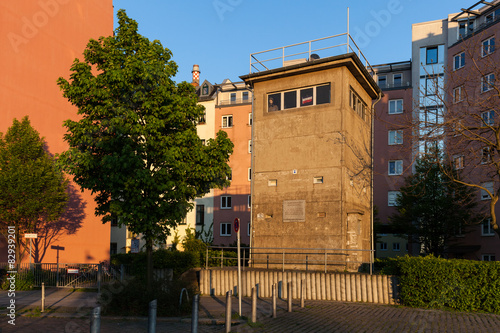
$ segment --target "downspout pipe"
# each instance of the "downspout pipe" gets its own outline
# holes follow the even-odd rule
[[[372,104],[371,125],[371,175],[371,188],[370,203],[371,211],[370,215],[371,223],[371,242],[370,267],[370,275],[373,275],[374,265],[375,242],[374,231],[374,150],[375,118],[375,106],[381,99],[384,94],[380,91],[378,94],[377,100]]]

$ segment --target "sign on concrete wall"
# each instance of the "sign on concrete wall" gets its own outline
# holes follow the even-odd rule
[[[305,200],[283,200],[283,222],[305,222]]]

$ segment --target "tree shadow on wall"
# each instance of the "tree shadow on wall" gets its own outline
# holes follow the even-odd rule
[[[47,221],[44,219],[40,219],[35,225],[34,233],[37,233],[38,237],[33,243],[33,258],[35,263],[39,263],[42,261],[51,245],[57,241],[61,235],[71,235],[76,233],[81,228],[85,215],[86,204],[82,199],[80,193],[73,184],[69,183],[67,188],[68,198],[68,203],[66,209],[61,218],[55,221]]]

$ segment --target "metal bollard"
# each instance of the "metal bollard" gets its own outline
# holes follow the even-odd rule
[[[100,326],[101,308],[99,307],[95,307],[91,313],[90,333],[100,333]]]
[[[198,331],[199,308],[199,300],[200,296],[199,294],[195,294],[193,297],[192,310],[191,329],[191,333],[197,333]]]
[[[229,292],[226,292],[226,309],[225,328],[225,332],[228,333],[231,331],[231,319],[232,311],[231,296],[232,292],[231,291],[227,291]]]
[[[302,279],[301,282],[301,308],[304,308],[305,306],[305,291],[306,293],[305,286],[306,288],[305,283],[305,279]]]
[[[251,321],[252,323],[256,323],[257,319],[257,292],[255,287],[253,287],[252,290],[252,308]]]
[[[157,305],[157,300],[154,300],[149,303],[148,320],[148,333],[156,333],[156,325]]]
[[[124,264],[121,264],[120,267],[120,282],[122,282],[123,284],[125,273],[125,268]]]
[[[276,306],[277,308],[276,291],[276,284],[273,284],[272,287],[272,318],[276,318],[277,317]]]
[[[288,285],[288,312],[292,312],[292,282],[289,282]]]
[[[45,302],[45,289],[44,282],[42,282],[42,287],[41,304],[41,312],[44,312]]]

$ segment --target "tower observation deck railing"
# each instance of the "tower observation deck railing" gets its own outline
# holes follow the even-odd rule
[[[372,67],[354,40],[348,32],[340,34],[290,45],[250,54],[250,74],[279,68],[299,63],[327,57],[351,53],[355,53],[364,64],[370,73],[374,72]]]

